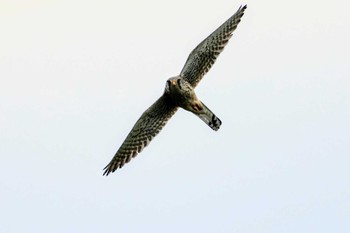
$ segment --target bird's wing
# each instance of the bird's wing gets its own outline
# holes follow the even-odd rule
[[[232,16],[217,29],[198,45],[190,54],[180,74],[180,75],[194,87],[195,87],[202,78],[209,70],[214,63],[220,53],[221,53],[231,37],[233,32],[241,20],[241,16],[242,17],[247,6],[246,5],[239,8],[236,13]]]
[[[139,153],[141,152],[143,148],[147,146],[152,139],[156,136],[175,112],[176,112],[177,108],[170,101],[167,96],[163,95],[150,107],[144,112],[135,124],[123,143],[114,156],[110,162],[104,169],[103,175],[107,175],[112,172],[121,167],[128,162]]]

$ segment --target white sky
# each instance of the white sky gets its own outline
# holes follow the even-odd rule
[[[1,0],[0,5],[0,212],[0,232],[240,232],[298,233],[321,232],[350,232],[350,135],[350,45],[350,1],[278,1],[180,0],[171,2],[158,0],[106,1],[39,1]],[[108,163],[139,116],[162,94],[166,79],[179,73],[188,55],[194,47],[236,11],[241,4],[248,4],[248,9],[230,42],[211,70],[196,89],[198,97],[224,122],[221,129],[216,133],[192,114],[181,110],[172,118],[164,129],[139,156],[120,170],[107,177],[102,177],[102,169]]]

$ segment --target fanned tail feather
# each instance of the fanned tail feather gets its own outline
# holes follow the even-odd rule
[[[202,103],[203,107],[203,108],[200,113],[194,113],[202,120],[211,128],[216,131],[219,129],[222,123],[220,119],[206,106]]]

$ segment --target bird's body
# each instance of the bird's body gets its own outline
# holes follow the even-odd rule
[[[218,130],[221,124],[221,120],[215,116],[216,115],[202,103],[197,97],[195,93],[194,89],[190,83],[185,80],[180,76],[176,76],[167,80],[165,89],[164,94],[169,97],[176,107],[180,107],[195,114],[201,119],[209,126],[216,131]]]
[[[186,62],[184,67],[178,76],[171,78],[167,80],[163,95],[150,107],[142,114],[109,164],[105,168],[104,176],[112,172],[121,167],[143,150],[149,143],[159,132],[176,111],[179,107],[191,112],[196,115],[215,131],[217,131],[221,125],[221,120],[207,107],[199,100],[195,93],[194,89],[202,78],[209,70],[230,39],[240,20],[244,13],[246,6],[238,8],[238,11],[196,47],[190,54]]]
[[[200,102],[195,93],[194,90],[190,84],[179,76],[175,77],[167,80],[165,89],[164,94],[168,96],[172,101],[175,105],[189,111],[194,112],[199,108],[195,106],[200,106]]]

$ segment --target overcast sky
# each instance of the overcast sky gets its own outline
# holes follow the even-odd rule
[[[350,45],[350,2],[345,0],[325,1],[281,1],[179,0],[170,2],[157,0],[110,1],[54,0],[0,0],[0,232],[162,232],[240,233],[263,232],[273,233],[350,232]],[[196,88],[197,96],[224,122],[218,132],[213,131],[194,115],[183,110],[178,111],[162,131],[142,153],[121,169],[107,177],[102,176],[102,170],[112,157],[138,118],[162,93],[167,79],[179,74],[191,50],[237,10],[241,4],[249,4],[246,12],[233,37],[210,71]]]

